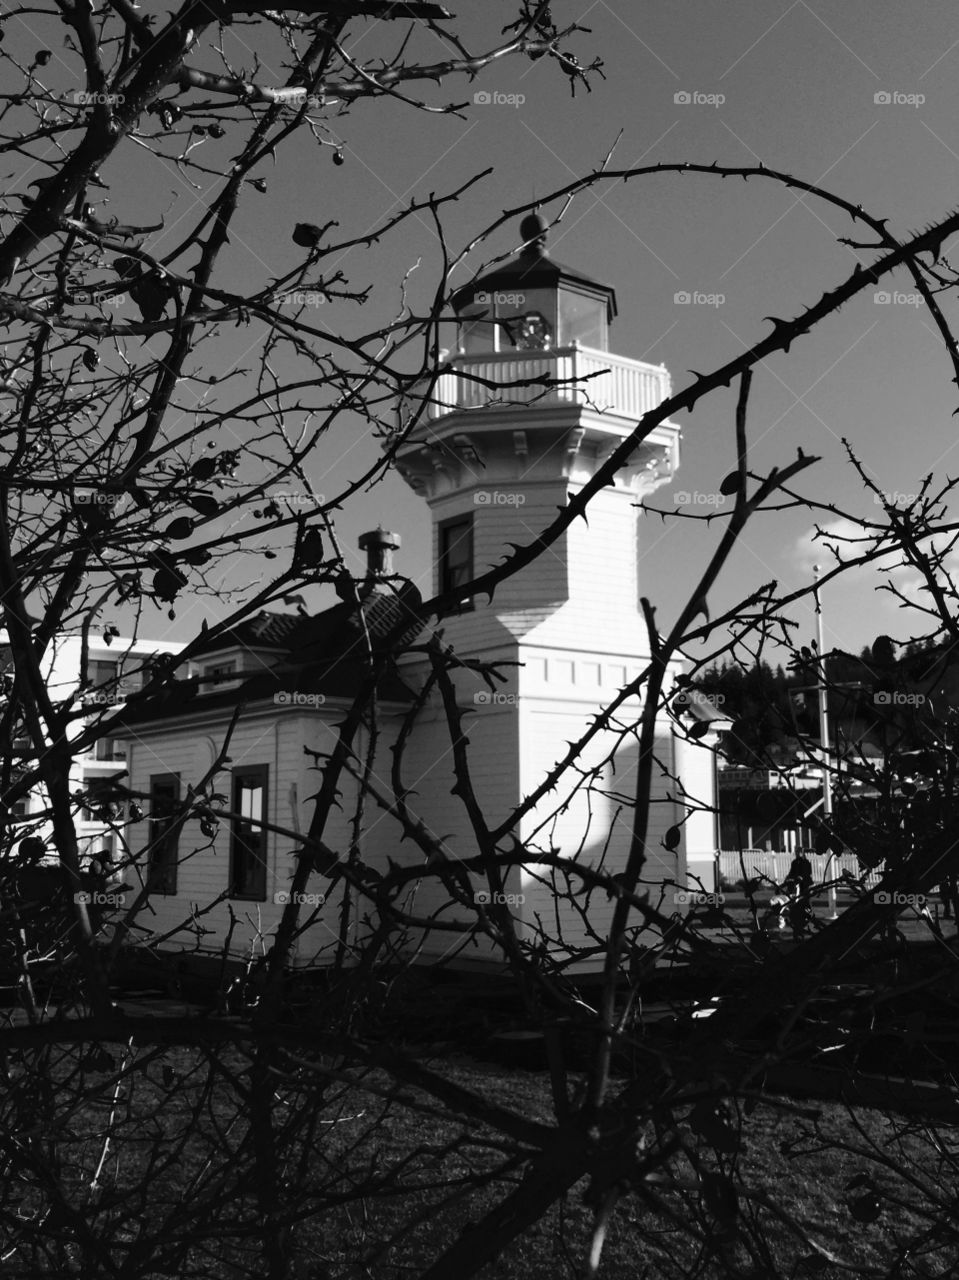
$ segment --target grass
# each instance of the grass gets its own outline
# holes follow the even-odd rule
[[[959,1133],[861,1111],[853,1112],[833,1103],[810,1107],[771,1097],[744,1119],[743,1144],[736,1158],[719,1162],[692,1138],[706,1168],[730,1171],[741,1194],[742,1222],[768,1246],[772,1266],[767,1270],[741,1270],[745,1254],[734,1246],[719,1250],[737,1269],[709,1259],[682,1226],[697,1221],[710,1233],[689,1163],[680,1161],[677,1173],[689,1189],[660,1192],[661,1212],[632,1193],[623,1198],[612,1223],[599,1275],[607,1280],[670,1280],[694,1270],[698,1276],[848,1275],[847,1266],[873,1268],[889,1263],[906,1231],[919,1230],[930,1207],[922,1187],[932,1188],[950,1178],[954,1195],[958,1188],[955,1162],[935,1150],[937,1142],[946,1152],[959,1153]],[[594,1214],[584,1202],[585,1181],[481,1274],[483,1280],[556,1280],[577,1275],[589,1244]],[[419,1275],[425,1259],[434,1257],[470,1219],[475,1220],[503,1196],[492,1189],[478,1195],[467,1210],[431,1214],[424,1228],[383,1258],[373,1270],[355,1272],[387,1280]],[[461,1061],[446,1064],[445,1074],[524,1115],[550,1121],[553,1112],[544,1076]],[[398,1220],[397,1207],[377,1203],[360,1222],[352,1222],[348,1241],[329,1261],[331,1278],[349,1275],[348,1267],[378,1239],[386,1239]],[[848,1183],[868,1173],[879,1191],[880,1211],[874,1222],[858,1222],[849,1211]],[[412,1150],[423,1132],[412,1117],[397,1115],[390,1122],[390,1148],[396,1152]],[[774,1203],[802,1228],[793,1232],[769,1207]],[[817,1251],[816,1244],[841,1259],[844,1266],[832,1266]],[[439,1126],[430,1139],[440,1145],[446,1135]]]
[[[672,1162],[672,1182],[650,1183],[623,1196],[611,1222],[599,1276],[607,1280],[677,1280],[681,1277],[836,1277],[857,1274],[945,1275],[957,1252],[946,1258],[944,1242],[930,1235],[922,1264],[931,1270],[888,1270],[903,1240],[935,1224],[937,1196],[945,1218],[959,1196],[959,1131],[829,1103],[812,1105],[769,1096],[751,1111],[719,1119],[726,1138],[709,1142],[680,1122],[685,1153]],[[70,1049],[50,1069],[60,1087],[37,1104],[46,1118],[37,1131],[14,1106],[31,1064],[16,1067],[0,1110],[0,1124],[15,1134],[30,1128],[67,1205],[115,1262],[140,1241],[145,1248],[142,1265],[124,1275],[151,1280],[173,1274],[188,1280],[229,1280],[266,1275],[256,1238],[257,1208],[254,1190],[241,1176],[254,1138],[243,1096],[249,1063],[236,1049],[221,1055],[215,1068],[202,1050],[130,1050],[134,1057],[98,1057]],[[303,1193],[303,1217],[287,1245],[297,1280],[403,1280],[419,1276],[470,1222],[479,1221],[519,1181],[521,1168],[501,1172],[505,1159],[498,1134],[447,1114],[425,1116],[412,1102],[443,1110],[413,1087],[389,1101],[390,1081],[378,1070],[363,1073],[367,1091],[290,1067],[275,1080],[273,1116],[281,1124],[313,1111],[320,1124],[291,1144],[305,1156],[304,1171],[280,1169],[281,1205]],[[579,1275],[594,1223],[584,1181],[481,1272],[482,1280],[562,1280]],[[30,1194],[0,1200],[5,1251],[31,1221],[43,1226],[42,1245],[21,1267],[22,1252],[7,1254],[3,1274],[98,1277],[116,1274],[73,1245],[77,1226],[35,1178]],[[547,1076],[494,1066],[452,1053],[430,1063],[443,1077],[530,1119],[554,1123]],[[701,1173],[729,1176],[739,1196],[738,1237],[723,1241],[722,1224],[700,1193]],[[193,1229],[208,1233],[207,1242],[170,1270],[157,1269],[161,1245]],[[848,1188],[855,1178],[870,1177],[875,1189],[875,1217],[857,1221],[849,1206],[858,1200],[860,1217],[871,1192]],[[143,1182],[151,1152],[171,1156]],[[380,1189],[362,1184],[399,1169]],[[114,1127],[105,1160],[102,1133],[108,1123]],[[99,1188],[91,1193],[90,1182],[100,1164]]]

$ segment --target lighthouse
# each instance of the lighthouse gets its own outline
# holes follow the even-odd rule
[[[654,428],[616,475],[588,504],[588,522],[578,518],[534,562],[499,585],[492,596],[470,593],[469,581],[500,563],[512,548],[533,542],[647,414],[671,394],[667,368],[615,354],[610,341],[617,310],[615,289],[555,260],[548,251],[546,223],[536,214],[521,221],[519,253],[453,294],[456,339],[396,457],[399,473],[428,506],[432,527],[434,592],[453,593],[454,605],[441,622],[444,640],[459,657],[497,664],[493,684],[466,671],[457,677],[457,692],[471,746],[471,780],[492,829],[518,815],[508,834],[532,859],[509,873],[509,904],[521,938],[560,957],[571,942],[581,947],[587,934],[579,907],[586,901],[590,926],[602,935],[613,905],[603,892],[569,900],[565,895],[583,885],[534,861],[541,852],[615,873],[625,865],[633,817],[640,698],[629,698],[599,732],[591,732],[598,715],[648,663],[646,628],[640,604],[644,561],[639,504],[674,476],[679,462],[680,430],[667,420]],[[710,752],[679,737],[663,716],[643,884],[652,902],[671,914],[686,885],[687,859],[711,865],[714,851],[712,818],[685,799],[711,802],[713,763]],[[450,795],[451,745],[437,704],[431,732],[420,732],[411,769],[430,790],[431,826],[455,834],[463,857],[475,855],[476,833],[467,829],[460,803]],[[572,743],[582,742],[582,751],[533,805],[524,802],[562,765]],[[668,850],[660,837],[674,824],[684,832],[678,847]],[[401,404],[401,418],[417,407],[414,397]]]

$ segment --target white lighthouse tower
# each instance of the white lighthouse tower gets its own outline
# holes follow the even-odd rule
[[[434,590],[454,591],[542,532],[643,416],[671,393],[667,369],[612,353],[608,337],[616,312],[615,290],[553,260],[545,248],[545,223],[533,214],[521,223],[522,252],[454,294],[458,344],[440,371],[424,416],[397,455],[400,474],[429,505],[433,527]],[[505,679],[492,693],[481,680],[460,679],[458,700],[476,714],[467,717],[474,785],[489,826],[495,828],[532,793],[610,701],[647,663],[646,627],[640,608],[642,558],[637,503],[673,476],[678,465],[680,429],[667,421],[653,430],[612,484],[592,498],[588,523],[578,519],[533,564],[499,586],[493,597],[464,595],[442,624],[446,640],[459,655],[501,663]],[[632,823],[639,699],[622,705],[611,726],[594,736],[579,758],[510,831],[528,850],[553,851],[614,873],[624,865]],[[672,913],[677,886],[686,887],[687,853],[713,859],[712,815],[689,817],[682,790],[711,800],[712,759],[709,752],[677,738],[665,717],[644,882],[653,903]],[[570,940],[581,946],[588,932],[578,911],[557,898],[571,883],[531,864],[510,875],[511,906],[521,937],[561,955]],[[465,857],[476,851],[460,802],[449,794],[452,764],[441,708],[436,707],[432,732],[417,735],[418,792],[429,789],[431,827],[450,833]],[[611,899],[601,892],[575,898],[600,936],[612,909]],[[670,853],[659,836],[677,822],[683,825],[684,841]]]

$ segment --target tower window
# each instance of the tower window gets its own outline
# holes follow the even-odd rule
[[[267,834],[262,825],[267,818],[267,801],[268,767],[264,765],[245,768],[233,771],[233,811],[230,878],[231,882],[230,897],[264,901],[266,897]]]
[[[439,588],[442,593],[457,591],[471,581],[474,575],[473,558],[473,523],[471,515],[445,522],[439,526]],[[471,596],[465,595],[459,601],[460,609],[473,609],[473,604]]]

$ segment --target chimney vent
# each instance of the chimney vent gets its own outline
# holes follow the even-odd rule
[[[401,538],[397,533],[385,530],[380,526],[375,530],[364,533],[359,537],[358,544],[361,551],[365,551],[367,556],[367,580],[380,580],[394,577],[393,552],[401,546]]]

